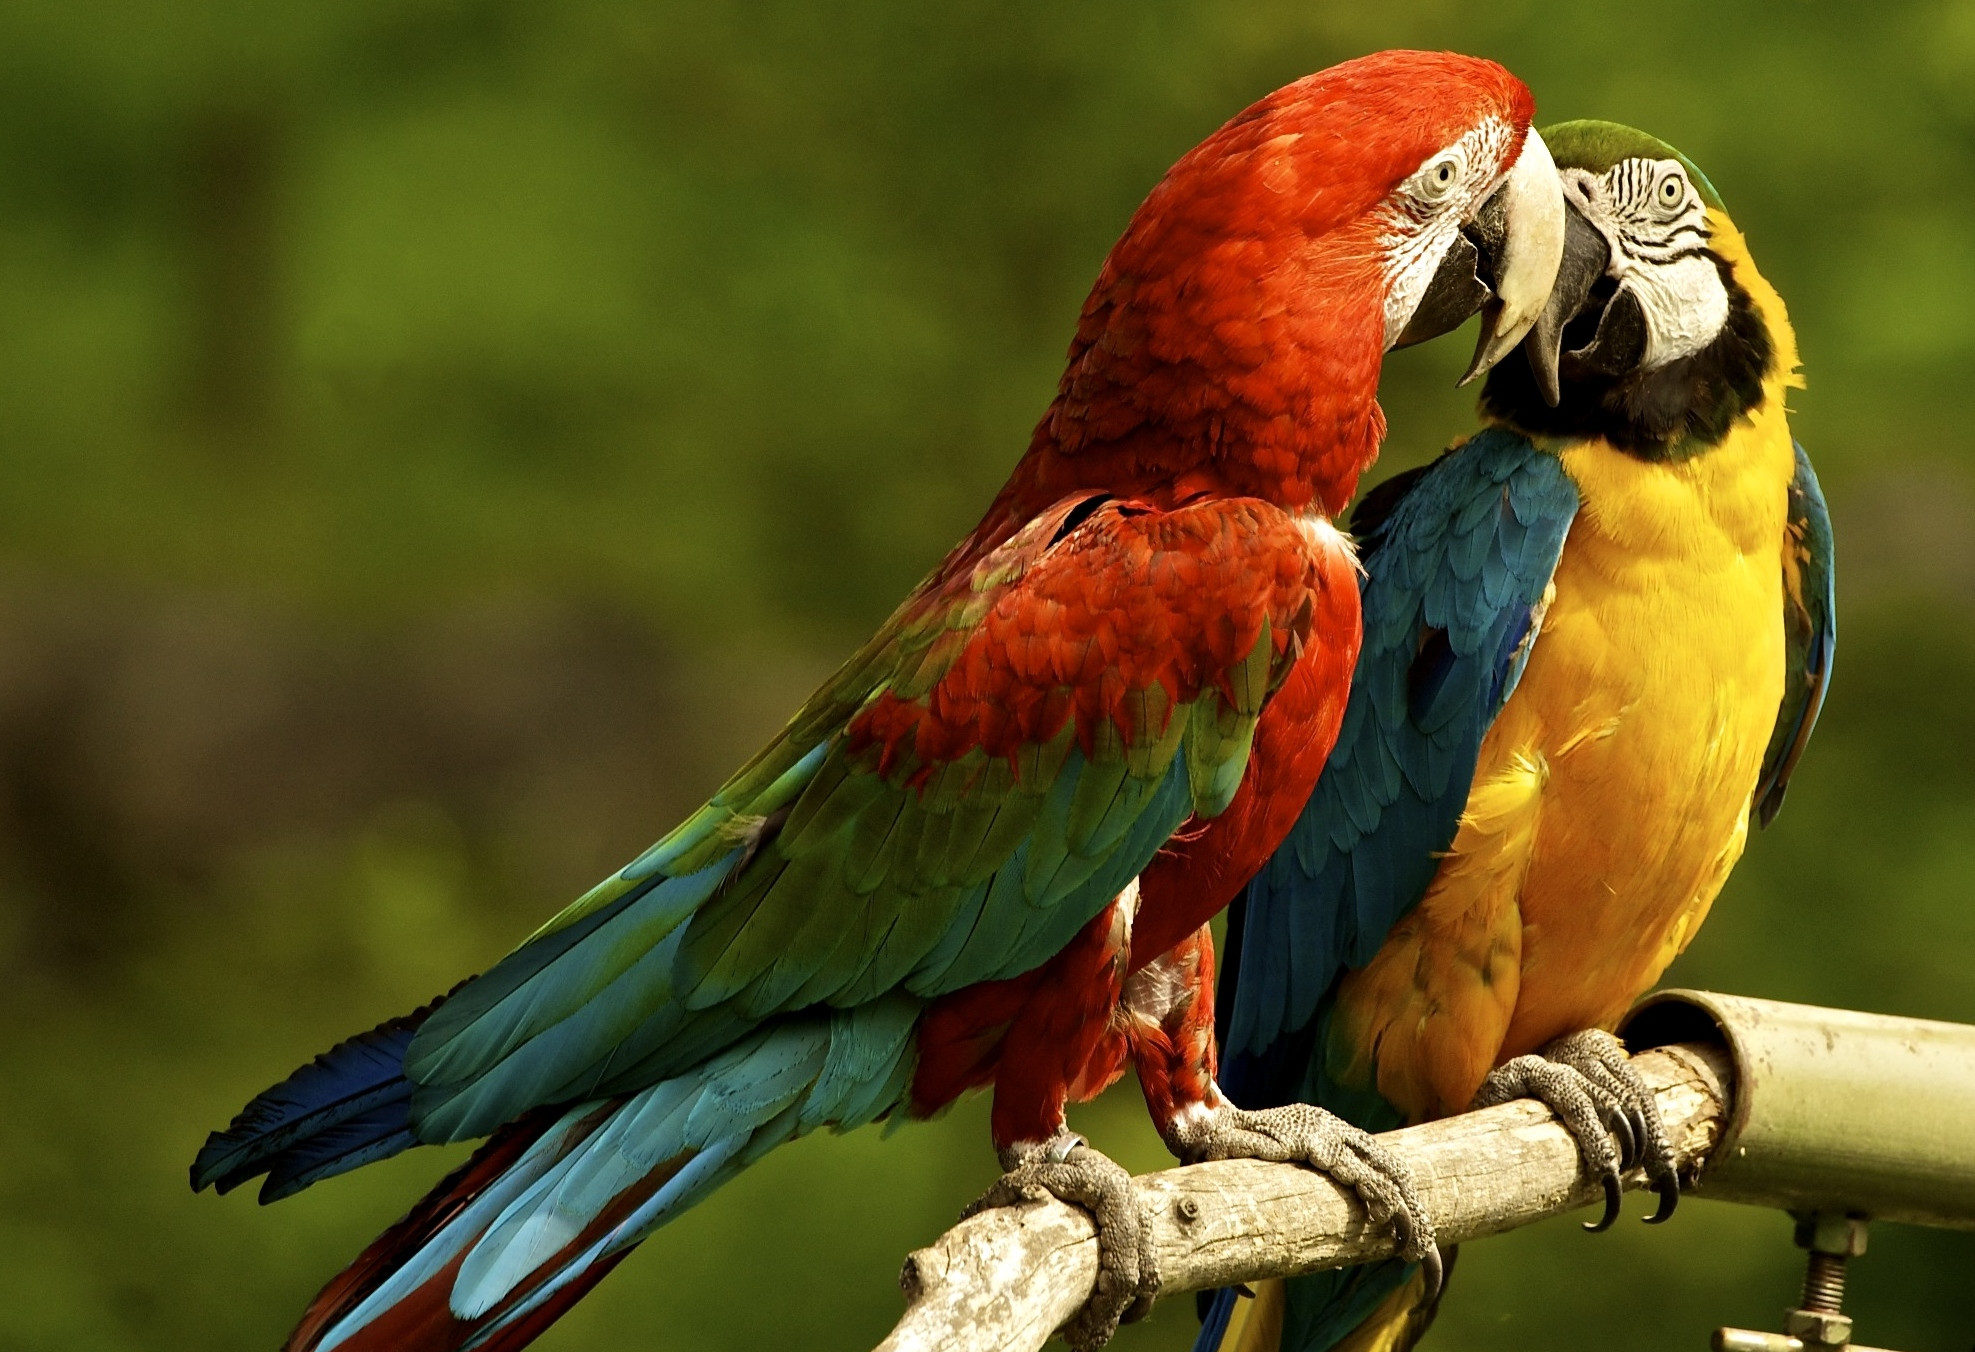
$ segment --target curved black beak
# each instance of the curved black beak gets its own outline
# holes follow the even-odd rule
[[[1531,129],[1514,166],[1451,243],[1408,322],[1392,346],[1408,346],[1449,332],[1475,313],[1482,315],[1481,331],[1473,358],[1460,384],[1466,384],[1512,351],[1537,319],[1550,294],[1564,243],[1565,207],[1561,182],[1543,139]]]
[[[1645,313],[1631,290],[1620,289],[1605,303],[1595,332],[1586,346],[1563,353],[1563,372],[1569,375],[1592,374],[1619,376],[1637,367],[1647,354],[1648,334]]]
[[[1542,396],[1552,408],[1560,403],[1559,368],[1565,329],[1585,309],[1593,291],[1610,266],[1609,249],[1604,238],[1567,196],[1565,204],[1565,234],[1563,255],[1550,296],[1525,340],[1525,353]]]
[[[1412,317],[1394,344],[1395,349],[1411,346],[1451,332],[1470,317],[1481,311],[1494,294],[1492,287],[1482,279],[1480,255],[1467,226],[1449,246]]]

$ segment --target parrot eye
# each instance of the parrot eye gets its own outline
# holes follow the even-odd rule
[[[1662,205],[1670,207],[1679,205],[1685,198],[1685,182],[1679,174],[1671,174],[1662,181],[1658,193]]]
[[[1410,186],[1413,195],[1426,204],[1433,205],[1447,198],[1461,180],[1461,160],[1453,154],[1446,154],[1430,162],[1415,174]]]

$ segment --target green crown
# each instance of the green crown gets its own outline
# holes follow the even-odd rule
[[[1539,129],[1557,165],[1602,174],[1620,161],[1631,158],[1676,159],[1684,168],[1709,207],[1726,210],[1710,180],[1690,159],[1662,141],[1626,125],[1584,118]]]

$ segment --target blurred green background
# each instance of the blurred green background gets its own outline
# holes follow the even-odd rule
[[[1537,90],[1543,117],[1611,116],[1662,134],[1712,175],[1796,317],[1810,380],[1794,424],[1820,464],[1840,531],[1844,639],[1833,698],[1781,821],[1758,840],[1675,978],[1751,994],[1975,1020],[1975,390],[1975,9],[1966,4],[1416,2],[791,4],[749,0],[268,0],[143,6],[87,0],[0,4],[0,1234],[0,1348],[271,1350],[317,1286],[458,1156],[426,1151],[270,1208],[189,1194],[183,1170],[204,1132],[291,1064],[477,969],[696,804],[974,521],[1048,399],[1081,293],[1136,202],[1177,154],[1255,97],[1307,71],[1380,46],[1448,46],[1502,58]],[[979,1103],[926,1128],[802,1142],[660,1235],[541,1343],[547,1349],[866,1348],[897,1314],[896,1267],[992,1175]],[[1671,1227],[1586,1238],[1569,1221],[1470,1247],[1431,1347],[1698,1350],[1718,1322],[1774,1327],[1800,1272],[1783,1217],[1695,1203]],[[1914,1352],[1970,1345],[1970,1238],[1881,1228],[1854,1281],[1861,1339]],[[1395,357],[1385,385],[1392,433],[1380,474],[1420,460],[1470,423],[1459,339]],[[1162,1160],[1129,1084],[1074,1120],[1137,1169]],[[1191,1302],[1173,1300],[1119,1349],[1185,1347]]]

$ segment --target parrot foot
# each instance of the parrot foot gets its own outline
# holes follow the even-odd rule
[[[1649,1224],[1670,1219],[1680,1198],[1678,1165],[1653,1093],[1633,1066],[1618,1038],[1596,1028],[1559,1038],[1535,1054],[1516,1057],[1489,1074],[1472,1106],[1479,1109],[1521,1098],[1535,1098],[1553,1111],[1573,1136],[1585,1161],[1602,1182],[1606,1207],[1599,1221],[1586,1223],[1585,1229],[1595,1232],[1610,1228],[1619,1213],[1622,1172],[1642,1166],[1660,1199]]]
[[[1048,1141],[1002,1149],[1003,1177],[962,1213],[962,1219],[993,1208],[1053,1197],[1091,1213],[1099,1241],[1099,1274],[1090,1300],[1061,1330],[1073,1352],[1095,1352],[1111,1339],[1120,1324],[1144,1319],[1158,1293],[1159,1277],[1147,1216],[1128,1171],[1089,1146],[1080,1136],[1065,1129]]]
[[[1181,1113],[1163,1132],[1169,1148],[1185,1163],[1242,1158],[1307,1165],[1356,1196],[1373,1226],[1389,1226],[1397,1242],[1395,1257],[1421,1265],[1425,1281],[1421,1308],[1431,1307],[1441,1291],[1444,1269],[1433,1222],[1419,1197],[1410,1168],[1369,1133],[1320,1108],[1302,1103],[1261,1110],[1244,1110],[1225,1103]]]

